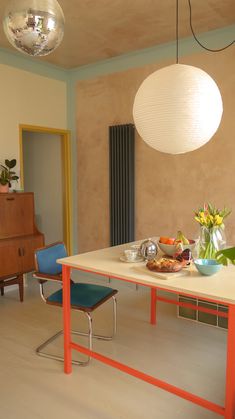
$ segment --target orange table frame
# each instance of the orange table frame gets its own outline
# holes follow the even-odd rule
[[[64,332],[64,372],[69,375],[72,371],[71,354],[72,349],[92,357],[102,362],[126,373],[192,402],[200,406],[216,413],[222,416],[226,419],[234,419],[235,401],[235,304],[226,304],[222,301],[217,300],[205,299],[205,301],[208,301],[225,305],[228,307],[228,313],[202,307],[196,307],[192,304],[180,302],[162,297],[157,295],[157,289],[164,290],[164,287],[155,286],[157,287],[149,286],[151,293],[151,300],[150,321],[152,325],[156,325],[156,304],[158,300],[204,312],[215,314],[222,317],[228,317],[227,357],[226,376],[225,401],[225,406],[221,406],[170,384],[166,382],[144,373],[94,351],[91,351],[85,347],[71,341],[71,318],[70,295],[70,279],[71,269],[76,269],[87,272],[90,272],[84,269],[71,267],[63,263],[62,268],[63,292],[63,310]],[[197,298],[197,295],[191,295],[179,292],[183,295]],[[178,292],[166,289],[166,291],[174,294],[178,294]],[[113,275],[112,278],[124,280]],[[201,296],[199,300],[203,300]],[[96,274],[99,275],[98,271]]]

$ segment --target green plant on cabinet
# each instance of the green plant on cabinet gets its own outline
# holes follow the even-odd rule
[[[8,186],[11,187],[11,183],[12,181],[16,181],[20,178],[16,175],[16,172],[12,170],[16,165],[16,159],[8,160],[7,158],[5,161],[5,165],[0,164],[0,184],[4,186],[6,185],[10,185]]]

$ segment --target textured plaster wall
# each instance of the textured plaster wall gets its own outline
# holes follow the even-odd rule
[[[221,125],[211,141],[201,148],[193,152],[178,156],[163,154],[148,147],[136,132],[136,240],[156,235],[175,235],[177,230],[181,228],[188,237],[196,237],[199,228],[193,218],[193,211],[208,200],[219,207],[227,206],[234,210],[225,223],[228,243],[235,245],[235,201],[234,197],[235,183],[234,169],[235,165],[235,120],[234,116],[235,102],[235,80],[234,47],[217,54],[203,53],[185,57],[179,62],[200,67],[210,74],[218,84],[223,98],[224,111]],[[76,91],[77,99],[77,110],[78,178],[78,232],[79,252],[87,251],[103,247],[109,246],[109,165],[108,126],[114,124],[133,123],[132,108],[135,93],[145,77],[157,69],[173,62],[164,62],[154,65],[150,65],[88,80],[78,82]]]

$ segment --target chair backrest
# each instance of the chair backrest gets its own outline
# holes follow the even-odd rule
[[[35,258],[36,270],[42,274],[57,275],[61,274],[62,270],[62,265],[56,263],[56,260],[67,256],[67,252],[65,246],[63,242],[57,242],[36,250],[35,253]]]

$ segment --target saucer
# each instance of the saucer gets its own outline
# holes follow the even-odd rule
[[[144,261],[143,257],[138,256],[138,257],[133,260],[129,260],[125,258],[127,257],[123,256],[120,256],[120,260],[123,262],[130,263],[142,262]]]

